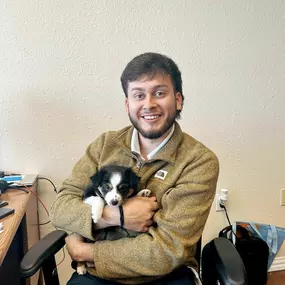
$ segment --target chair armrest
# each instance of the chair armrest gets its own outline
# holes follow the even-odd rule
[[[203,284],[212,284],[209,282],[213,282],[210,276],[214,276],[214,279],[220,279],[222,284],[227,285],[243,285],[247,284],[246,270],[243,263],[241,258],[233,244],[229,240],[225,238],[220,237],[214,239],[205,246],[203,250],[202,257],[202,274]]]
[[[56,230],[48,234],[37,242],[25,255],[20,264],[20,273],[22,278],[27,278],[31,276],[37,272],[37,271],[47,259],[55,255],[65,244],[65,238],[68,234],[64,231],[60,230]]]

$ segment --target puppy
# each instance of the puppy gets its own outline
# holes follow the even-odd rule
[[[113,207],[118,207],[122,205],[127,198],[137,195],[141,196],[146,197],[150,196],[151,192],[150,190],[146,189],[138,191],[140,178],[129,168],[123,166],[113,165],[108,165],[101,169],[94,175],[91,178],[91,183],[87,187],[84,192],[84,203],[91,205],[92,218],[94,223],[97,223],[102,216],[103,211],[105,204]],[[86,264],[78,261],[77,268],[77,273],[81,275],[86,273]]]

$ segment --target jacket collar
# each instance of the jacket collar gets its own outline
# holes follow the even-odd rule
[[[176,158],[177,152],[177,150],[182,141],[183,137],[183,133],[178,123],[176,121],[175,124],[175,129],[173,134],[168,142],[163,147],[158,153],[156,153],[152,159],[148,161],[161,160],[167,161],[171,163],[174,163]],[[132,156],[131,147],[131,140],[134,127],[132,126],[131,126],[127,128],[121,133],[119,135],[114,141],[126,150],[129,155]]]

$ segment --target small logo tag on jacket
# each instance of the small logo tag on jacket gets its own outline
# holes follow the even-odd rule
[[[154,177],[164,180],[166,177],[168,173],[168,172],[164,170],[160,170],[157,172],[156,173]]]

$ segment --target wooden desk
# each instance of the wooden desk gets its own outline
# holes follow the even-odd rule
[[[9,284],[13,285],[22,284],[37,284],[39,276],[39,272],[25,283],[20,281],[19,274],[19,264],[23,256],[27,251],[30,248],[39,240],[38,209],[38,205],[36,197],[31,193],[26,193],[23,191],[13,189],[9,189],[7,192],[1,195],[1,199],[6,200],[9,204],[4,207],[16,209],[14,213],[0,220],[4,226],[4,232],[0,234],[0,280],[5,280]],[[36,184],[32,188],[33,192],[36,193]]]

